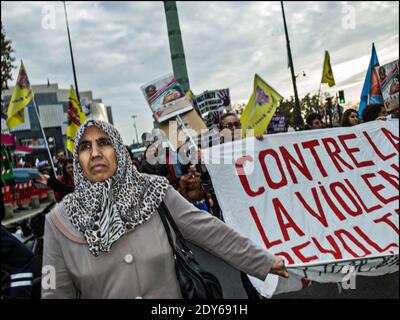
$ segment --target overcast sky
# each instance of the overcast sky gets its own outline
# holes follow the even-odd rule
[[[80,91],[92,90],[95,98],[101,98],[105,104],[112,106],[114,123],[121,133],[125,143],[130,144],[134,136],[133,121],[130,116],[136,113],[138,134],[152,129],[153,125],[151,113],[140,90],[140,85],[172,71],[163,2],[67,2],[68,17],[78,81]],[[280,2],[206,2],[178,1],[177,5],[190,84],[195,95],[207,90],[229,88],[232,103],[247,102],[251,94],[254,74],[258,74],[286,98],[293,94],[290,71],[287,67],[286,44]],[[300,73],[297,82],[300,96],[318,90],[321,78],[324,51],[329,50],[336,86],[330,89],[323,84],[322,90],[335,94],[339,90],[344,89],[346,100],[358,101],[371,54],[371,46],[374,41],[381,65],[399,58],[399,2],[285,2],[285,12],[296,74]],[[1,1],[1,17],[7,38],[11,39],[18,65],[21,58],[24,62],[31,84],[46,84],[49,77],[51,83],[58,83],[60,88],[68,88],[73,82],[73,78],[63,6],[62,2],[13,2]],[[17,76],[18,68],[13,71],[13,86]],[[53,11],[55,15],[54,25],[49,18]],[[306,76],[300,75],[304,69]]]

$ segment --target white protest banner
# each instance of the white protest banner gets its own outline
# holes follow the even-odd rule
[[[226,223],[269,251],[283,258],[289,268],[290,280],[279,278],[279,284],[270,274],[264,283],[251,277],[252,282],[261,293],[267,296],[282,292],[301,289],[311,281],[326,282],[342,282],[352,273],[367,275],[379,275],[399,271],[398,249],[399,245],[399,121],[375,121],[347,128],[338,128],[265,135],[263,142],[251,138],[215,146],[204,150],[204,160],[212,179],[214,188]]]

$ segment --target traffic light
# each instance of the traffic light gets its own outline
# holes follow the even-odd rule
[[[344,92],[343,90],[339,90],[339,102],[340,104],[344,104],[345,102]]]

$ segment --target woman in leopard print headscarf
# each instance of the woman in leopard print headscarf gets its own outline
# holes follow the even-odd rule
[[[75,192],[63,198],[64,207],[72,223],[83,235],[89,246],[90,252],[96,256],[102,251],[109,252],[112,244],[125,234],[127,230],[132,229],[149,219],[156,211],[162,201],[168,186],[168,182],[166,178],[158,176],[153,176],[139,173],[131,163],[129,155],[117,130],[111,125],[103,121],[87,120],[79,129],[76,136],[74,146],[74,164]],[[85,152],[85,148],[91,148],[90,144],[82,145],[81,140],[87,129],[93,125],[108,135],[108,140],[102,140],[103,145],[108,142],[114,148],[116,157],[116,169],[114,174],[104,181],[90,181],[80,160],[81,154]]]
[[[89,120],[81,126],[75,139],[74,165],[75,189],[73,193],[68,195],[46,216],[43,246],[43,275],[42,298],[183,298],[185,291],[178,280],[174,252],[170,243],[174,237],[173,231],[170,240],[163,223],[161,211],[169,211],[184,238],[226,261],[231,265],[263,281],[269,272],[287,276],[282,259],[259,247],[215,217],[196,208],[181,196],[168,182],[164,177],[139,173],[131,162],[128,152],[124,146],[120,135],[112,125],[99,121]]]

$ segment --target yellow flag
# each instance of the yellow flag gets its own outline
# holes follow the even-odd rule
[[[322,76],[321,83],[326,83],[331,87],[335,85],[335,82],[331,66],[330,61],[330,56],[328,51],[325,51],[325,57],[324,61],[323,70]]]
[[[254,80],[254,87],[252,95],[242,114],[240,121],[242,126],[242,137],[245,138],[253,135],[258,136],[264,134],[280,102],[283,97],[275,90],[271,87],[256,74]],[[247,132],[245,131],[253,128],[254,132]]]
[[[86,116],[83,112],[74,90],[72,86],[69,93],[69,99],[67,112],[68,124],[66,129],[67,143],[67,148],[73,155],[74,151],[74,140],[77,132],[79,128],[86,120]]]
[[[16,84],[13,90],[13,93],[7,111],[7,124],[8,128],[12,128],[24,123],[24,107],[29,103],[33,96],[33,92],[30,85],[24,65],[21,60],[21,63]]]

